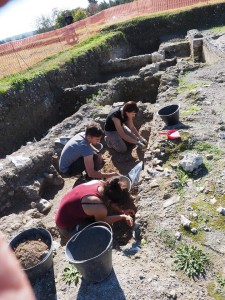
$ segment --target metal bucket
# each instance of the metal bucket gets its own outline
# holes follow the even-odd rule
[[[20,233],[10,240],[9,244],[10,246],[13,250],[14,251],[19,244],[24,241],[29,240],[34,240],[34,237],[38,235],[48,246],[49,250],[45,257],[44,257],[42,261],[32,267],[24,269],[30,281],[34,281],[35,280],[39,277],[43,275],[52,267],[53,263],[53,247],[52,243],[53,241],[50,232],[43,228],[30,228]]]
[[[75,265],[77,269],[86,280],[94,283],[103,281],[107,277],[108,277],[112,270],[112,244],[113,238],[112,233],[112,229],[110,225],[104,222],[96,222],[87,226],[82,230],[71,238],[66,245],[65,255],[68,260]]]

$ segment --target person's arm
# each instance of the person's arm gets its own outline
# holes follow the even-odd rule
[[[117,215],[107,216],[104,220],[100,220],[103,221],[104,221],[108,223],[108,224],[112,224],[119,221],[124,221],[122,220],[126,221],[127,225],[131,227],[133,226],[133,219],[130,215],[122,214],[121,215]],[[101,221],[97,219],[99,218],[95,218],[97,222],[98,221]]]
[[[111,203],[111,207],[115,210],[121,214],[130,215],[132,216],[135,215],[135,211],[132,209],[124,209],[120,208],[117,204],[113,203]]]
[[[94,167],[93,155],[89,155],[84,157],[84,162],[86,171],[89,177],[98,179],[105,178],[109,178],[114,176],[118,176],[119,174],[115,172],[110,173],[106,173],[98,171],[95,170]]]
[[[133,122],[133,119],[131,118],[127,120],[126,123],[126,124],[128,127],[132,132],[139,140],[140,136],[140,135]]]
[[[131,137],[127,135],[124,131],[120,121],[118,118],[112,118],[113,121],[117,131],[120,137],[124,140],[128,142],[133,144],[137,144],[137,139]]]
[[[87,205],[84,204],[86,203],[82,203],[82,206],[84,211],[87,215],[94,216],[94,217],[96,221],[101,221],[109,223],[107,224],[112,224],[119,221],[125,220],[128,226],[133,226],[133,219],[131,216],[123,214],[119,215],[116,215],[108,216],[108,211],[105,205],[104,204],[98,197],[94,196],[88,196],[84,198],[82,202],[90,201],[92,201],[94,202],[91,206],[91,202]],[[98,203],[99,205],[95,204]]]
[[[15,255],[6,242],[0,234],[0,292],[0,299],[32,300],[35,300],[35,298],[30,284],[24,272],[19,264],[19,261],[17,260]]]

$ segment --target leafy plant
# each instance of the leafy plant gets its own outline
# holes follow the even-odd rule
[[[176,171],[177,172],[177,176],[179,181],[179,183],[178,187],[177,187],[179,191],[182,190],[185,185],[187,181],[190,176],[190,174],[184,171],[182,168],[178,167]]]
[[[221,289],[225,288],[225,277],[222,277],[219,273],[217,276],[217,281],[219,285],[219,286]]]
[[[79,280],[81,277],[81,275],[74,265],[71,264],[70,266],[65,268],[63,273],[62,275],[63,281],[64,281],[70,285],[72,283],[78,284]]]
[[[206,268],[209,263],[209,261],[208,256],[199,249],[197,247],[193,246],[189,247],[188,245],[184,244],[183,244],[176,250],[175,257],[175,261],[174,261],[176,268],[176,270],[183,270],[186,275],[193,278],[195,277],[199,277],[200,274],[204,275],[206,271]]]

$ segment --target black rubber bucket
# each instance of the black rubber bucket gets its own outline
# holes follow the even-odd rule
[[[171,104],[173,105],[166,106],[160,109],[157,113],[160,116],[167,126],[169,126],[176,125],[179,121],[179,113],[180,105],[175,104]]]
[[[73,263],[77,269],[81,274],[85,280],[95,283],[103,281],[104,279],[108,277],[112,270],[112,243],[113,239],[111,226],[104,222],[96,222],[87,226],[82,230],[71,238],[68,242],[66,246],[65,254],[70,263]]]
[[[27,240],[34,240],[38,238],[39,238],[48,245],[49,250],[45,257],[44,257],[42,261],[32,267],[24,269],[30,281],[33,281],[42,276],[50,269],[52,268],[53,264],[53,246],[52,242],[53,242],[50,232],[45,229],[41,228],[30,228],[20,233],[10,240],[9,244],[14,251],[18,245],[22,242],[26,241]]]

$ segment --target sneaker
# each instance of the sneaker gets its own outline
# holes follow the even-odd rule
[[[111,144],[108,140],[106,135],[104,138],[104,140],[108,148],[112,148]]]

